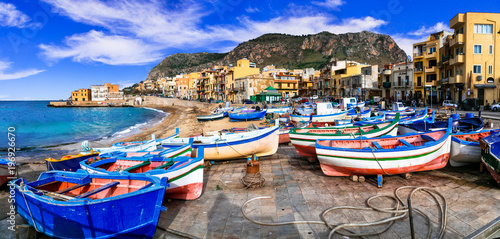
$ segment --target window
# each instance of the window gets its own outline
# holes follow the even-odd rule
[[[482,52],[482,45],[474,45],[474,54],[481,54]]]
[[[401,82],[401,78],[402,77],[398,76],[398,85],[401,86],[402,85]]]
[[[418,78],[417,76],[417,86],[422,86],[422,81],[421,83],[422,79],[420,75]]]
[[[426,83],[427,82],[431,82],[436,80],[436,74],[429,74],[431,75],[427,75]]]
[[[491,24],[474,24],[474,33],[479,34],[492,34],[492,32],[493,28]]]
[[[481,65],[473,65],[473,74],[481,74]]]
[[[491,75],[493,74],[493,67],[494,66],[490,65],[488,67],[488,74]]]
[[[493,53],[493,45],[489,45],[489,54],[492,55]]]
[[[429,54],[431,54],[435,52],[436,52],[436,47],[430,47],[429,50]]]

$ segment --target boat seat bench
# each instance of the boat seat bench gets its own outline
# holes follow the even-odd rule
[[[374,141],[371,143],[378,149],[383,149],[379,143]]]
[[[112,182],[108,184],[107,184],[80,195],[74,198],[80,199],[78,198],[85,198],[98,193],[107,189],[110,188],[117,186],[120,182]]]
[[[414,145],[410,144],[410,143],[403,139],[399,139],[400,142],[409,147],[414,147]]]
[[[90,182],[84,184],[80,184],[74,185],[73,186],[57,191],[54,193],[60,194],[64,194],[73,190],[77,189],[81,187],[86,186],[90,184]]]

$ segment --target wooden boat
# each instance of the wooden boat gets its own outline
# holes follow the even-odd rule
[[[378,138],[365,139],[327,140],[318,140],[315,145],[320,165],[324,174],[330,176],[371,175],[384,174],[401,174],[411,172],[432,170],[445,167],[449,159],[451,140],[451,124],[446,130],[401,136],[389,136]]]
[[[54,171],[42,173],[37,181],[29,182],[22,178],[10,182],[9,185],[14,188],[15,209],[22,218],[38,231],[55,238],[152,238],[154,234],[161,210],[164,210],[162,203],[166,186],[168,185],[166,180],[161,181],[157,178],[141,175],[93,175],[81,170],[77,172],[70,172]]]
[[[429,118],[427,112],[428,114],[427,106],[424,110],[418,111],[414,114],[416,115],[400,118],[399,122],[401,126],[402,125],[411,124],[415,123],[422,122],[425,120],[428,123],[433,123],[435,118],[435,111],[432,111],[432,116],[430,117]]]
[[[421,133],[430,131],[434,131],[446,129],[448,126],[448,121],[435,121],[434,123],[422,122],[417,122],[412,124],[400,125],[399,130],[400,134],[417,133]],[[484,122],[480,118],[476,117],[477,118],[470,118],[455,120],[453,120],[452,127],[452,132],[455,133],[462,132],[462,133],[478,131],[482,130],[484,126]]]
[[[74,172],[81,168],[79,162],[99,155],[99,152],[95,152],[91,150],[91,152],[89,153],[80,153],[77,155],[66,155],[64,156],[60,159],[49,158],[45,159],[46,166],[48,171],[55,170],[68,171],[72,171]]]
[[[218,120],[224,118],[224,112],[220,112],[218,113],[211,114],[209,115],[205,115],[197,116],[197,120],[199,121],[203,121]]]
[[[17,166],[14,162],[7,160],[9,159],[4,159],[0,158],[0,186],[3,186],[4,184],[12,179],[15,179],[17,175]]]
[[[122,152],[116,151],[111,153],[101,154],[97,157],[95,157],[98,161],[99,159],[112,158],[135,157],[151,158],[156,157],[171,158],[181,156],[185,156],[190,157],[192,152],[192,139],[188,144],[175,146],[167,148],[161,150],[151,151],[146,151],[126,152]]]
[[[290,115],[291,121],[298,122],[335,122],[335,120],[337,120],[344,119],[347,115],[348,111],[341,111],[341,112],[323,115]]]
[[[391,119],[395,117],[395,115],[399,113],[399,114],[401,118],[404,117],[415,115],[416,111],[416,108],[410,109],[409,108],[405,110],[386,111],[384,111],[384,112],[386,116],[386,119]]]
[[[451,141],[450,161],[450,165],[454,167],[458,167],[472,163],[477,163],[481,162],[481,150],[479,146],[479,141],[483,138],[487,137],[491,135],[500,133],[500,129],[495,130],[484,130],[477,132],[462,133],[458,133],[452,134]]]
[[[273,114],[275,113],[280,114],[284,114],[289,112],[291,108],[289,107],[283,107],[279,108],[268,108],[266,114]]]
[[[279,128],[278,126],[277,126],[245,132],[228,134],[223,134],[215,136],[197,136],[191,138],[194,140],[193,147],[204,147],[204,152],[205,160],[226,160],[244,158],[250,157],[254,154],[259,157],[263,156],[272,155],[277,151],[279,140],[278,132]],[[177,138],[175,139],[166,140],[161,142],[163,147],[172,147],[178,145],[183,145],[188,143],[190,138]]]
[[[139,157],[113,158],[106,159],[95,162],[89,163],[85,161],[80,162],[81,168],[92,174],[104,174],[108,175],[131,174],[145,174],[162,179],[168,179],[169,185],[165,192],[166,197],[175,199],[192,200],[199,198],[201,196],[203,188],[203,171],[204,163],[203,146],[196,150],[197,157],[193,158],[188,156],[166,157],[155,157],[151,158]]]
[[[347,116],[353,118],[369,118],[371,114],[371,108],[367,108],[358,113],[357,111],[356,113],[356,109],[350,109],[348,112]]]
[[[487,169],[498,184],[500,184],[500,133],[492,133],[491,135],[484,138],[480,140],[481,156],[481,161],[483,162]]]
[[[347,108],[357,108],[355,107],[363,108],[365,106],[365,102],[360,102],[362,103],[349,103],[347,104]]]
[[[245,111],[237,112],[229,112],[228,115],[231,121],[241,121],[256,120],[260,120],[264,118],[267,111],[265,110],[261,111],[255,111],[249,112]]]
[[[333,139],[349,139],[361,137],[372,138],[387,135],[396,136],[397,134],[399,116],[398,114],[394,121],[385,123],[361,126],[356,126],[350,127],[329,129],[313,128],[291,129],[289,133],[291,141],[298,154],[302,156],[307,157],[309,161],[314,162],[316,159],[316,153],[315,144],[316,140]]]
[[[227,107],[223,108],[217,108],[214,113],[223,113],[223,117],[227,117],[228,116],[228,112],[231,111],[236,110],[236,108],[234,107]],[[242,108],[238,108],[240,109],[244,108],[243,106]]]
[[[292,127],[294,126],[287,126],[279,129],[279,144],[291,143],[289,142],[291,142],[289,134],[290,129],[294,128]]]

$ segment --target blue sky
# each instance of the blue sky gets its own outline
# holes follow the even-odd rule
[[[424,40],[429,33],[448,29],[449,20],[458,13],[471,12],[500,12],[500,5],[488,0],[465,1],[405,0],[371,1],[326,0],[306,1],[257,0],[251,1],[236,0],[178,1],[154,0],[150,1],[120,0],[0,0],[0,100],[67,99],[73,89],[88,88],[91,84],[116,83],[123,87],[145,79],[150,69],[168,55],[181,52],[190,53],[203,51],[212,52],[228,52],[238,44],[266,33],[313,34],[323,31],[335,33],[356,32],[366,30],[389,35],[410,55],[412,43]]]

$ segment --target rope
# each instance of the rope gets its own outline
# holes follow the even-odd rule
[[[265,181],[265,180],[262,176],[261,171],[258,171],[255,175],[254,173],[252,177],[251,174],[247,174],[244,176],[240,178],[240,182],[245,186],[245,189],[252,188],[250,187],[257,186],[261,187],[264,185]],[[247,179],[251,177],[251,181]],[[258,181],[255,180],[258,178]]]
[[[25,197],[24,191],[25,192],[26,190],[24,188],[25,186],[23,182],[22,181],[20,187],[24,189],[21,190],[20,188],[20,191],[23,196],[24,200],[29,212],[31,218],[35,227],[35,229],[37,232],[41,232],[37,229],[37,225],[35,220],[32,215],[32,213]]]
[[[407,198],[409,202],[418,191],[423,191],[431,196],[439,208],[440,214],[440,230],[437,238],[443,238],[446,229],[447,213],[447,207],[445,197],[435,190],[425,187],[404,186],[396,189],[393,196],[385,195],[376,195],[369,198],[366,202],[368,207],[339,206],[335,207],[331,207],[327,209],[320,214],[321,221],[298,221],[276,222],[263,222],[251,219],[246,215],[245,210],[249,203],[255,200],[262,199],[269,199],[272,197],[266,196],[253,198],[245,202],[241,208],[242,213],[244,218],[255,224],[267,226],[276,226],[302,224],[321,224],[327,226],[330,230],[329,238],[332,238],[335,233],[345,236],[352,237],[358,237],[378,235],[388,230],[393,225],[395,221],[405,218],[409,212],[408,208],[401,199],[398,193],[400,190],[407,189],[412,189]],[[393,214],[391,216],[375,222],[355,223],[347,223],[336,225],[331,224],[326,220],[325,215],[335,210],[339,210],[339,209],[362,210]],[[367,227],[386,224],[387,222],[387,226],[374,232],[362,233],[355,233],[345,228],[348,227]],[[388,198],[396,202],[396,205],[392,208],[380,208],[373,205],[372,201],[378,198]],[[431,238],[432,234],[431,221],[428,215],[418,209],[412,208],[418,213],[422,215],[426,220],[428,228],[427,238]],[[441,198],[440,202],[437,197]]]
[[[377,162],[380,168],[381,168],[385,175],[393,175],[386,172],[377,158],[373,149],[374,148],[370,146],[368,147],[372,150],[371,151],[374,158]]]

